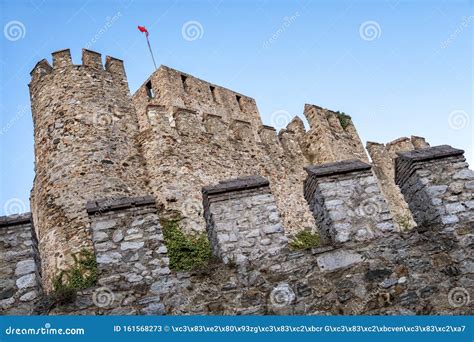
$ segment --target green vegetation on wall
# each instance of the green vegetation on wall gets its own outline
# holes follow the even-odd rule
[[[53,295],[57,303],[62,304],[73,301],[76,296],[77,291],[91,287],[96,284],[98,275],[96,258],[93,252],[84,249],[80,252],[73,255],[74,263],[70,269],[62,270],[53,278]]]
[[[160,221],[162,228],[165,241],[168,251],[168,256],[170,260],[170,269],[177,271],[187,271],[206,265],[211,258],[211,248],[206,234],[204,233],[191,235],[189,234],[185,234],[180,228],[179,224],[180,220],[178,219],[161,219]]]
[[[320,246],[320,238],[319,234],[312,232],[308,230],[304,230],[297,233],[290,242],[289,245],[292,250],[305,250]]]
[[[343,112],[341,112],[337,111],[336,114],[338,118],[343,129],[347,129],[346,128],[350,123],[351,125],[351,117]]]

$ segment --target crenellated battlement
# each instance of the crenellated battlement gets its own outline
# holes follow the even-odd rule
[[[82,49],[82,64],[77,65],[73,64],[70,49],[64,49],[52,53],[52,67],[46,59],[44,59],[37,63],[30,73],[33,82],[58,69],[68,68],[72,68],[76,69],[80,67],[86,67],[108,72],[109,73],[116,76],[118,75],[125,76],[125,71],[123,61],[119,59],[110,56],[106,56],[105,66],[102,62],[102,56],[100,53],[86,49]]]
[[[302,146],[303,152],[310,163],[320,163],[335,162],[356,157],[363,161],[368,161],[365,150],[350,117],[343,113],[336,112],[313,105],[306,104],[304,110],[304,114],[310,124],[310,129],[303,140]]]
[[[35,141],[35,179],[31,195],[31,215],[0,218],[0,310],[8,314],[297,314],[466,314],[470,308],[450,308],[447,298],[450,288],[468,285],[472,268],[473,172],[467,168],[462,152],[446,146],[431,148],[423,137],[400,138],[387,144],[367,143],[369,159],[350,116],[308,103],[303,107],[309,130],[297,115],[281,131],[262,123],[255,99],[165,66],[158,68],[131,97],[123,61],[107,55],[104,65],[101,54],[83,48],[81,65],[74,65],[69,49],[53,52],[51,64],[43,58],[32,70],[30,87]],[[51,305],[59,275],[69,274],[84,251],[96,268],[91,273],[97,276],[93,285],[77,290],[77,298],[66,306]],[[113,294],[111,303],[98,305],[94,301],[104,289]],[[289,301],[282,307],[275,299],[282,290]],[[199,263],[186,263],[197,255],[210,257]],[[375,297],[368,302],[363,299],[376,288]]]

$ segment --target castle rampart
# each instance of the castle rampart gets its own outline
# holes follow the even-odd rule
[[[107,56],[104,68],[100,54],[83,49],[83,64],[74,66],[68,49],[54,53],[52,66],[44,59],[33,68],[30,89],[35,135],[35,179],[31,196],[31,215],[0,217],[0,314],[95,314],[99,315],[266,314],[324,315],[357,314],[409,315],[416,314],[473,314],[469,295],[472,290],[473,174],[465,162],[462,151],[447,147],[428,148],[423,138],[400,139],[386,145],[370,144],[371,165],[349,115],[306,104],[304,112],[311,126],[308,132],[298,116],[277,134],[273,127],[262,125],[254,99],[162,66],[130,97],[123,61]],[[210,245],[214,256],[192,267],[177,267],[175,260],[190,247],[182,240],[170,242],[170,231],[190,239],[188,233],[208,233],[203,242]],[[396,214],[410,214],[418,229],[396,229]],[[300,232],[322,239],[299,248],[295,241]],[[80,286],[62,282],[73,278]]]

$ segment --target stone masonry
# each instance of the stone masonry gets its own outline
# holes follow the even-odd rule
[[[38,300],[42,294],[41,279],[41,272],[39,256],[37,248],[37,242],[32,225],[30,214],[26,214],[0,218],[0,312],[8,311],[11,315],[26,315],[31,314]]]
[[[92,248],[85,203],[90,200],[126,196],[141,196],[147,193],[143,158],[134,139],[137,133],[137,120],[129,92],[122,61],[108,57],[104,70],[100,54],[83,49],[82,65],[73,65],[69,50],[54,52],[52,68],[45,59],[38,63],[31,73],[30,89],[35,136],[35,178],[31,195],[31,207],[42,260],[43,283],[47,291],[51,290],[52,277],[58,270],[67,268],[72,262],[71,256],[84,248]]]
[[[269,187],[269,183],[264,177],[248,177],[227,181],[222,181],[217,186],[203,187],[203,200],[209,238],[214,254],[226,263],[234,262],[238,265],[250,262],[257,263],[261,260],[266,260],[282,252],[287,246],[288,239],[284,234],[284,230],[275,201]]]
[[[451,232],[441,229],[422,229],[405,232],[389,231],[375,239],[360,241],[353,239],[341,244],[328,244],[306,251],[293,252],[284,247],[272,257],[236,265],[212,262],[206,267],[186,272],[166,271],[167,253],[162,242],[156,212],[150,198],[143,197],[106,201],[89,202],[87,207],[93,227],[94,245],[100,269],[98,285],[78,292],[74,302],[59,306],[48,302],[47,297],[42,297],[38,304],[31,306],[35,313],[48,314],[81,314],[112,315],[141,314],[153,315],[174,314],[225,314],[229,315],[250,314],[325,315],[377,314],[392,315],[435,314],[472,314],[473,307],[469,297],[473,287],[472,262],[468,255],[472,252],[472,239],[462,241],[452,238]],[[223,183],[237,185],[242,197],[233,197],[233,208],[244,208],[256,194],[242,190],[242,179]],[[102,231],[112,239],[109,244],[103,241]],[[125,236],[130,236],[135,245],[126,244]],[[6,314],[15,313],[14,307],[2,311]],[[257,177],[261,186],[266,183]]]
[[[31,195],[31,213],[0,218],[0,314],[103,315],[217,315],[283,314],[294,315],[394,315],[433,314],[466,315],[474,313],[473,174],[460,151],[447,146],[429,148],[423,137],[404,138],[385,145],[368,143],[372,166],[350,116],[309,104],[303,108],[310,129],[296,116],[280,131],[262,124],[255,99],[162,65],[131,97],[122,61],[108,56],[103,67],[101,54],[83,49],[82,64],[74,66],[69,50],[54,52],[52,66],[45,60],[38,62],[31,73],[30,93],[34,126],[36,174]],[[172,267],[175,254],[162,232],[170,218],[179,218],[177,226],[183,234],[207,232],[214,256],[201,266],[184,272]],[[79,253],[86,251],[96,280],[76,290],[66,303],[58,299],[54,280],[73,269]],[[320,234],[321,244],[297,251],[290,242],[302,231]]]
[[[403,193],[418,224],[426,226],[433,225],[444,225],[448,227],[458,226],[464,233],[473,233],[474,227],[474,171],[469,169],[464,157],[464,151],[444,145],[431,148],[400,153],[396,161],[396,181],[401,188]]]
[[[371,170],[371,166],[358,160],[348,160],[340,162],[307,167],[308,177],[305,182],[305,197],[319,227],[322,238],[329,243],[343,243],[350,240],[363,241],[379,238],[385,232],[393,232],[395,228],[387,203],[381,193],[376,180]]]
[[[383,194],[386,198],[388,202],[390,210],[394,218],[396,226],[401,230],[412,229],[416,224],[409,209],[408,205],[402,195],[399,188],[395,183],[395,161],[398,152],[410,151],[416,149],[422,149],[430,146],[422,137],[413,136],[410,138],[403,137],[386,144],[381,144],[373,142],[367,142],[367,150],[371,158],[373,165],[373,170],[379,182]]]
[[[348,119],[344,128],[335,112],[312,105],[306,105],[304,113],[312,128],[307,132],[301,119],[295,117],[286,128],[277,133],[273,127],[263,125],[254,99],[162,65],[132,96],[137,113],[140,133],[139,138],[147,164],[151,190],[160,206],[166,211],[177,213],[183,218],[184,230],[205,231],[205,225],[201,196],[201,188],[225,179],[259,175],[268,179],[283,223],[290,234],[304,229],[315,230],[315,223],[303,197],[304,166],[323,161],[333,162],[349,158],[368,159],[352,122]]]

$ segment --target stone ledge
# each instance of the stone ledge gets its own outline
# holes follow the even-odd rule
[[[93,214],[97,212],[104,212],[124,209],[149,205],[154,205],[156,202],[153,196],[147,195],[149,196],[135,197],[125,197],[114,199],[102,199],[90,201],[86,202],[86,209],[88,214]]]
[[[343,174],[352,172],[370,170],[372,166],[368,164],[357,159],[352,159],[350,160],[340,161],[340,162],[309,166],[304,168],[309,176],[323,177],[335,175],[339,174]]]
[[[406,152],[398,152],[397,155],[398,155],[397,159],[410,161],[411,162],[415,162],[430,161],[428,160],[447,158],[449,157],[463,155],[465,151],[463,150],[454,148],[448,145],[441,145],[439,146],[431,147],[423,149],[414,150]]]
[[[5,216],[0,217],[0,227],[7,227],[11,226],[27,224],[31,224],[32,222],[32,216],[30,212],[28,212],[28,213]]]
[[[398,156],[395,160],[395,182],[398,186],[402,186],[415,171],[423,168],[422,163],[431,161],[456,157],[463,157],[464,151],[459,149],[456,149],[448,145],[441,145],[439,146],[405,152],[401,152],[397,153]]]
[[[269,187],[269,182],[266,178],[259,176],[247,176],[249,177],[244,177],[227,180],[220,181],[219,184],[212,186],[207,186],[202,188],[202,192],[204,196],[208,196],[220,194],[225,193],[245,190],[254,189],[262,187]]]

